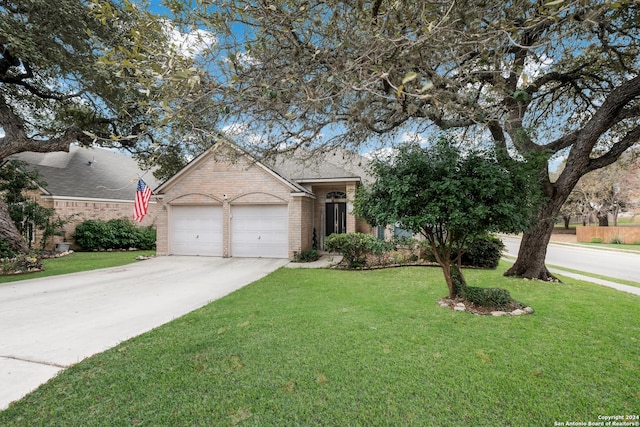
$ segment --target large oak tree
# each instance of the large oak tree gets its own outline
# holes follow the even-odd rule
[[[162,139],[163,127],[176,131],[179,125],[167,126],[183,98],[202,82],[198,73],[193,69],[191,56],[182,52],[172,39],[172,26],[129,1],[101,0],[0,0],[0,164],[10,155],[26,151],[41,152],[67,151],[72,143],[104,145],[127,149],[135,153],[152,153]],[[16,251],[26,251],[27,247],[9,217],[5,203],[0,200],[0,236]]]
[[[550,161],[556,156],[566,156],[566,167],[555,183],[550,180],[547,166],[540,168],[540,186],[548,201],[539,212],[537,224],[524,234],[518,259],[507,274],[543,279],[552,277],[543,262],[555,217],[582,175],[610,164],[640,139],[640,4],[632,0],[517,0],[504,3],[484,0],[374,1],[305,0],[301,1],[228,0],[211,5],[201,1],[202,9],[175,8],[176,18],[193,19],[214,29],[219,38],[210,56],[212,77],[216,79],[215,96],[223,99],[227,120],[264,137],[259,146],[267,151],[302,144],[315,147],[337,145],[358,148],[375,142],[392,143],[404,132],[420,134],[436,128],[459,129],[462,138],[492,143],[504,158],[526,159],[543,155]]]

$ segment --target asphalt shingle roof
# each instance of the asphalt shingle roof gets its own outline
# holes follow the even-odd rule
[[[69,152],[36,153],[30,152],[22,153],[9,157],[27,162],[30,169],[36,170],[45,184],[43,186],[47,192],[54,196],[61,196],[85,198],[124,200],[133,200],[135,195],[138,176],[142,177],[150,188],[155,188],[158,183],[150,171],[146,172],[141,170],[134,159],[124,154],[101,148],[88,148],[76,146],[71,146]]]
[[[368,163],[367,159],[355,153],[345,150],[340,150],[334,149],[333,151],[324,153],[316,153],[312,154],[305,152],[287,153],[266,161],[265,164],[281,175],[292,181],[296,182],[329,180],[338,179],[360,178],[364,181],[367,181],[369,177],[366,170]]]

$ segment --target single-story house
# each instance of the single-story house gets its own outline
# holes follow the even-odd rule
[[[217,143],[191,162],[174,176],[160,185],[154,192],[158,205],[156,221],[157,229],[157,255],[201,255],[206,256],[292,258],[298,253],[310,249],[316,243],[318,248],[323,249],[325,237],[333,233],[358,232],[375,233],[376,229],[352,214],[352,202],[357,188],[366,180],[366,159],[353,153],[342,151],[310,156],[301,151],[291,154],[282,154],[270,160],[260,161],[231,142],[223,141]]]
[[[73,244],[73,234],[77,225],[86,220],[93,219],[107,220],[126,217],[131,219],[138,178],[140,177],[153,189],[159,184],[150,171],[142,171],[134,159],[125,154],[102,148],[90,148],[71,145],[69,152],[60,152],[42,153],[26,152],[14,155],[9,158],[26,162],[29,169],[38,172],[42,184],[31,195],[40,205],[55,209],[55,215],[61,218],[69,218],[70,222],[64,226],[65,236],[54,236],[48,247],[65,240]],[[148,213],[141,224],[145,226],[154,224],[157,208],[156,202],[152,198]],[[34,246],[39,245],[39,235],[34,233],[31,241]]]

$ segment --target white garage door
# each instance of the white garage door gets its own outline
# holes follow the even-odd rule
[[[223,214],[222,207],[218,206],[172,206],[171,211],[171,219],[170,250],[172,255],[188,255],[219,256],[223,256]]]
[[[231,248],[233,257],[288,258],[288,207],[284,205],[254,205],[250,206],[233,206],[231,210]]]

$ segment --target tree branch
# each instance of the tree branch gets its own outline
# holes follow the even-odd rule
[[[630,131],[619,141],[604,155],[590,160],[587,167],[588,172],[610,165],[616,162],[625,151],[640,141],[640,124]]]

